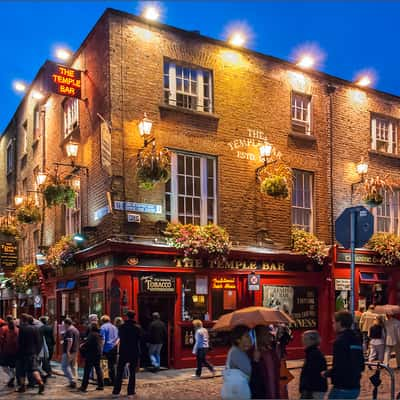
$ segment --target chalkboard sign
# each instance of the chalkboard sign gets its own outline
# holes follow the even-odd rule
[[[17,266],[18,258],[18,247],[15,242],[7,241],[2,241],[0,244],[0,265],[4,272],[13,272]]]
[[[318,290],[314,287],[303,287],[297,286],[293,287],[289,286],[273,286],[263,285],[263,306],[281,310],[282,310],[291,316],[295,323],[291,325],[291,329],[316,329],[318,326]]]

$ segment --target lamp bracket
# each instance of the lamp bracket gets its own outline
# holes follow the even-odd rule
[[[263,165],[262,165],[256,169],[256,182],[260,183],[261,181],[261,180],[260,176],[263,170],[264,170],[270,165],[276,162],[278,160],[274,160],[270,161],[266,160]]]

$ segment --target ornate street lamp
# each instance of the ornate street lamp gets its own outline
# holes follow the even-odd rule
[[[367,175],[368,169],[368,163],[364,161],[364,160],[363,156],[360,161],[356,166],[356,170],[358,175],[360,176],[360,180],[351,184],[351,205],[353,202],[353,198],[355,187],[355,186],[360,184],[364,182],[365,178],[366,173]]]
[[[143,137],[143,136],[147,136],[151,134],[152,126],[153,123],[147,116],[145,112],[144,115],[143,119],[139,122],[138,126],[140,135]]]
[[[42,171],[39,171],[36,176],[36,182],[39,187],[43,185],[46,182],[47,178],[47,173]]]
[[[24,197],[21,195],[16,195],[14,198],[14,202],[16,207],[20,206],[22,205],[24,201]]]
[[[66,144],[66,148],[67,156],[73,160],[77,158],[79,147],[79,143],[75,141],[71,140]]]

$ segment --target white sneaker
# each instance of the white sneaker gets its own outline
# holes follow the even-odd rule
[[[201,377],[195,374],[194,374],[192,375],[191,376],[191,377],[195,378],[199,378]]]

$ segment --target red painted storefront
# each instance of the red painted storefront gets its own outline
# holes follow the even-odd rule
[[[106,313],[114,317],[122,314],[129,309],[136,309],[138,321],[145,329],[150,320],[152,312],[158,311],[168,327],[168,343],[164,348],[162,360],[165,366],[177,368],[193,367],[196,359],[192,353],[193,332],[191,320],[196,318],[203,319],[205,327],[212,328],[214,319],[226,312],[252,305],[271,305],[286,308],[295,316],[297,328],[293,329],[294,339],[288,347],[288,358],[299,358],[303,356],[301,333],[308,329],[318,329],[323,337],[323,350],[329,353],[332,336],[332,316],[334,308],[333,288],[328,265],[320,267],[311,263],[304,257],[284,252],[266,252],[256,248],[235,248],[231,253],[227,262],[209,264],[204,259],[186,263],[176,250],[166,246],[113,241],[108,241],[81,252],[77,258],[79,265],[66,271],[63,275],[47,279],[47,310],[59,320],[61,316],[67,314],[80,322],[89,312]],[[212,334],[213,348],[210,352],[211,361],[219,365],[225,362],[227,347],[224,336]],[[252,272],[260,276],[260,288],[255,291],[248,291],[248,277]]]

